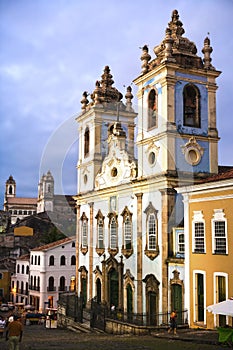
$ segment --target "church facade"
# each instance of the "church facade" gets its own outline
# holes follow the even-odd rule
[[[132,90],[130,86],[126,90],[124,103],[122,93],[115,88],[110,68],[106,66],[100,80],[96,82],[90,101],[88,94],[84,92],[82,102],[82,111],[77,117],[79,137],[79,153],[77,166],[78,192],[75,197],[77,214],[76,239],[76,290],[83,295],[87,303],[94,297],[100,302],[110,305],[114,305],[125,312],[145,313],[153,324],[163,323],[163,319],[158,319],[158,315],[176,308],[182,317],[182,311],[186,309],[184,255],[183,205],[181,197],[174,188],[198,183],[210,175],[218,173],[218,132],[216,126],[216,78],[221,74],[212,66],[210,41],[208,37],[204,39],[203,57],[198,56],[195,44],[184,36],[184,29],[178,13],[175,9],[165,31],[165,36],[161,43],[153,49],[156,58],[152,58],[146,45],[142,49],[141,62],[141,72],[134,82],[137,88],[138,113],[132,107]]]

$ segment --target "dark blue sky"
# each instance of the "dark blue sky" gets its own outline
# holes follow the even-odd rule
[[[204,39],[208,32],[213,47],[212,64],[223,73],[217,80],[219,88],[217,92],[217,115],[219,135],[221,139],[219,143],[219,164],[226,165],[233,164],[232,147],[233,118],[232,113],[233,87],[233,72],[231,64],[233,50],[232,25],[233,1],[227,0],[171,0],[161,1],[149,0],[145,2],[137,0],[91,0],[85,2],[81,0],[0,0],[0,123],[1,127],[0,150],[1,165],[0,170],[0,198],[2,207],[6,181],[11,173],[17,182],[17,196],[37,197],[37,184],[42,174],[50,169],[55,178],[55,193],[76,194],[77,139],[78,135],[75,119],[81,108],[80,102],[83,91],[93,92],[96,81],[102,75],[104,66],[109,65],[117,88],[125,95],[125,88],[141,73],[140,47],[148,43],[152,56],[154,46],[158,45],[164,37],[167,24],[170,20],[172,11],[176,8],[179,12],[185,31],[184,36],[195,42],[200,57]],[[134,101],[136,105],[136,89],[133,85]]]

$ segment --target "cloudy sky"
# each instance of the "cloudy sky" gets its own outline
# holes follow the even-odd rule
[[[36,197],[38,183],[42,173],[50,169],[54,175],[56,184],[55,189],[56,193],[76,194],[77,128],[75,117],[80,111],[80,102],[83,91],[93,92],[95,85],[95,81],[101,77],[105,65],[109,65],[115,82],[114,86],[124,94],[126,87],[141,73],[140,47],[147,43],[153,58],[153,48],[161,42],[173,10],[178,9],[185,32],[185,36],[196,43],[200,57],[204,39],[208,32],[213,47],[212,62],[216,69],[223,72],[217,80],[219,88],[217,92],[217,108],[218,128],[221,139],[219,143],[219,165],[233,165],[232,147],[233,117],[232,112],[233,90],[233,75],[232,62],[233,47],[232,26],[233,0],[146,0],[88,0],[0,0],[0,125],[1,129],[0,146],[0,209],[2,206],[6,180],[12,174],[17,184],[17,196]],[[136,95],[135,86],[132,92]]]

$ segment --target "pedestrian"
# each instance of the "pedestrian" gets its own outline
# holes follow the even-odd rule
[[[6,340],[9,340],[8,349],[11,350],[19,350],[19,344],[21,341],[22,340],[23,328],[22,324],[19,319],[18,316],[14,315],[14,320],[8,324],[8,326],[6,332]]]
[[[170,319],[170,329],[169,327],[168,332],[169,334],[172,330],[173,332],[173,334],[176,335],[177,333],[177,321],[176,323],[177,314],[176,310],[174,310],[171,312]]]
[[[4,318],[0,317],[0,336],[2,339],[4,331],[6,326],[6,320]]]

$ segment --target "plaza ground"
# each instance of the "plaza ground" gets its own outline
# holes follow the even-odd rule
[[[211,332],[188,330],[178,332],[177,336],[167,334],[167,331],[156,332],[149,336],[117,335],[112,335],[104,333],[90,333],[74,332],[69,330],[59,329],[47,329],[40,325],[33,325],[29,326],[25,326],[22,343],[20,345],[20,350],[91,350],[102,349],[111,350],[115,349],[128,350],[166,350],[170,349],[195,350],[212,350],[227,349],[225,347],[218,345],[218,337],[217,332]],[[4,338],[0,340],[0,350],[8,350],[8,343]]]

